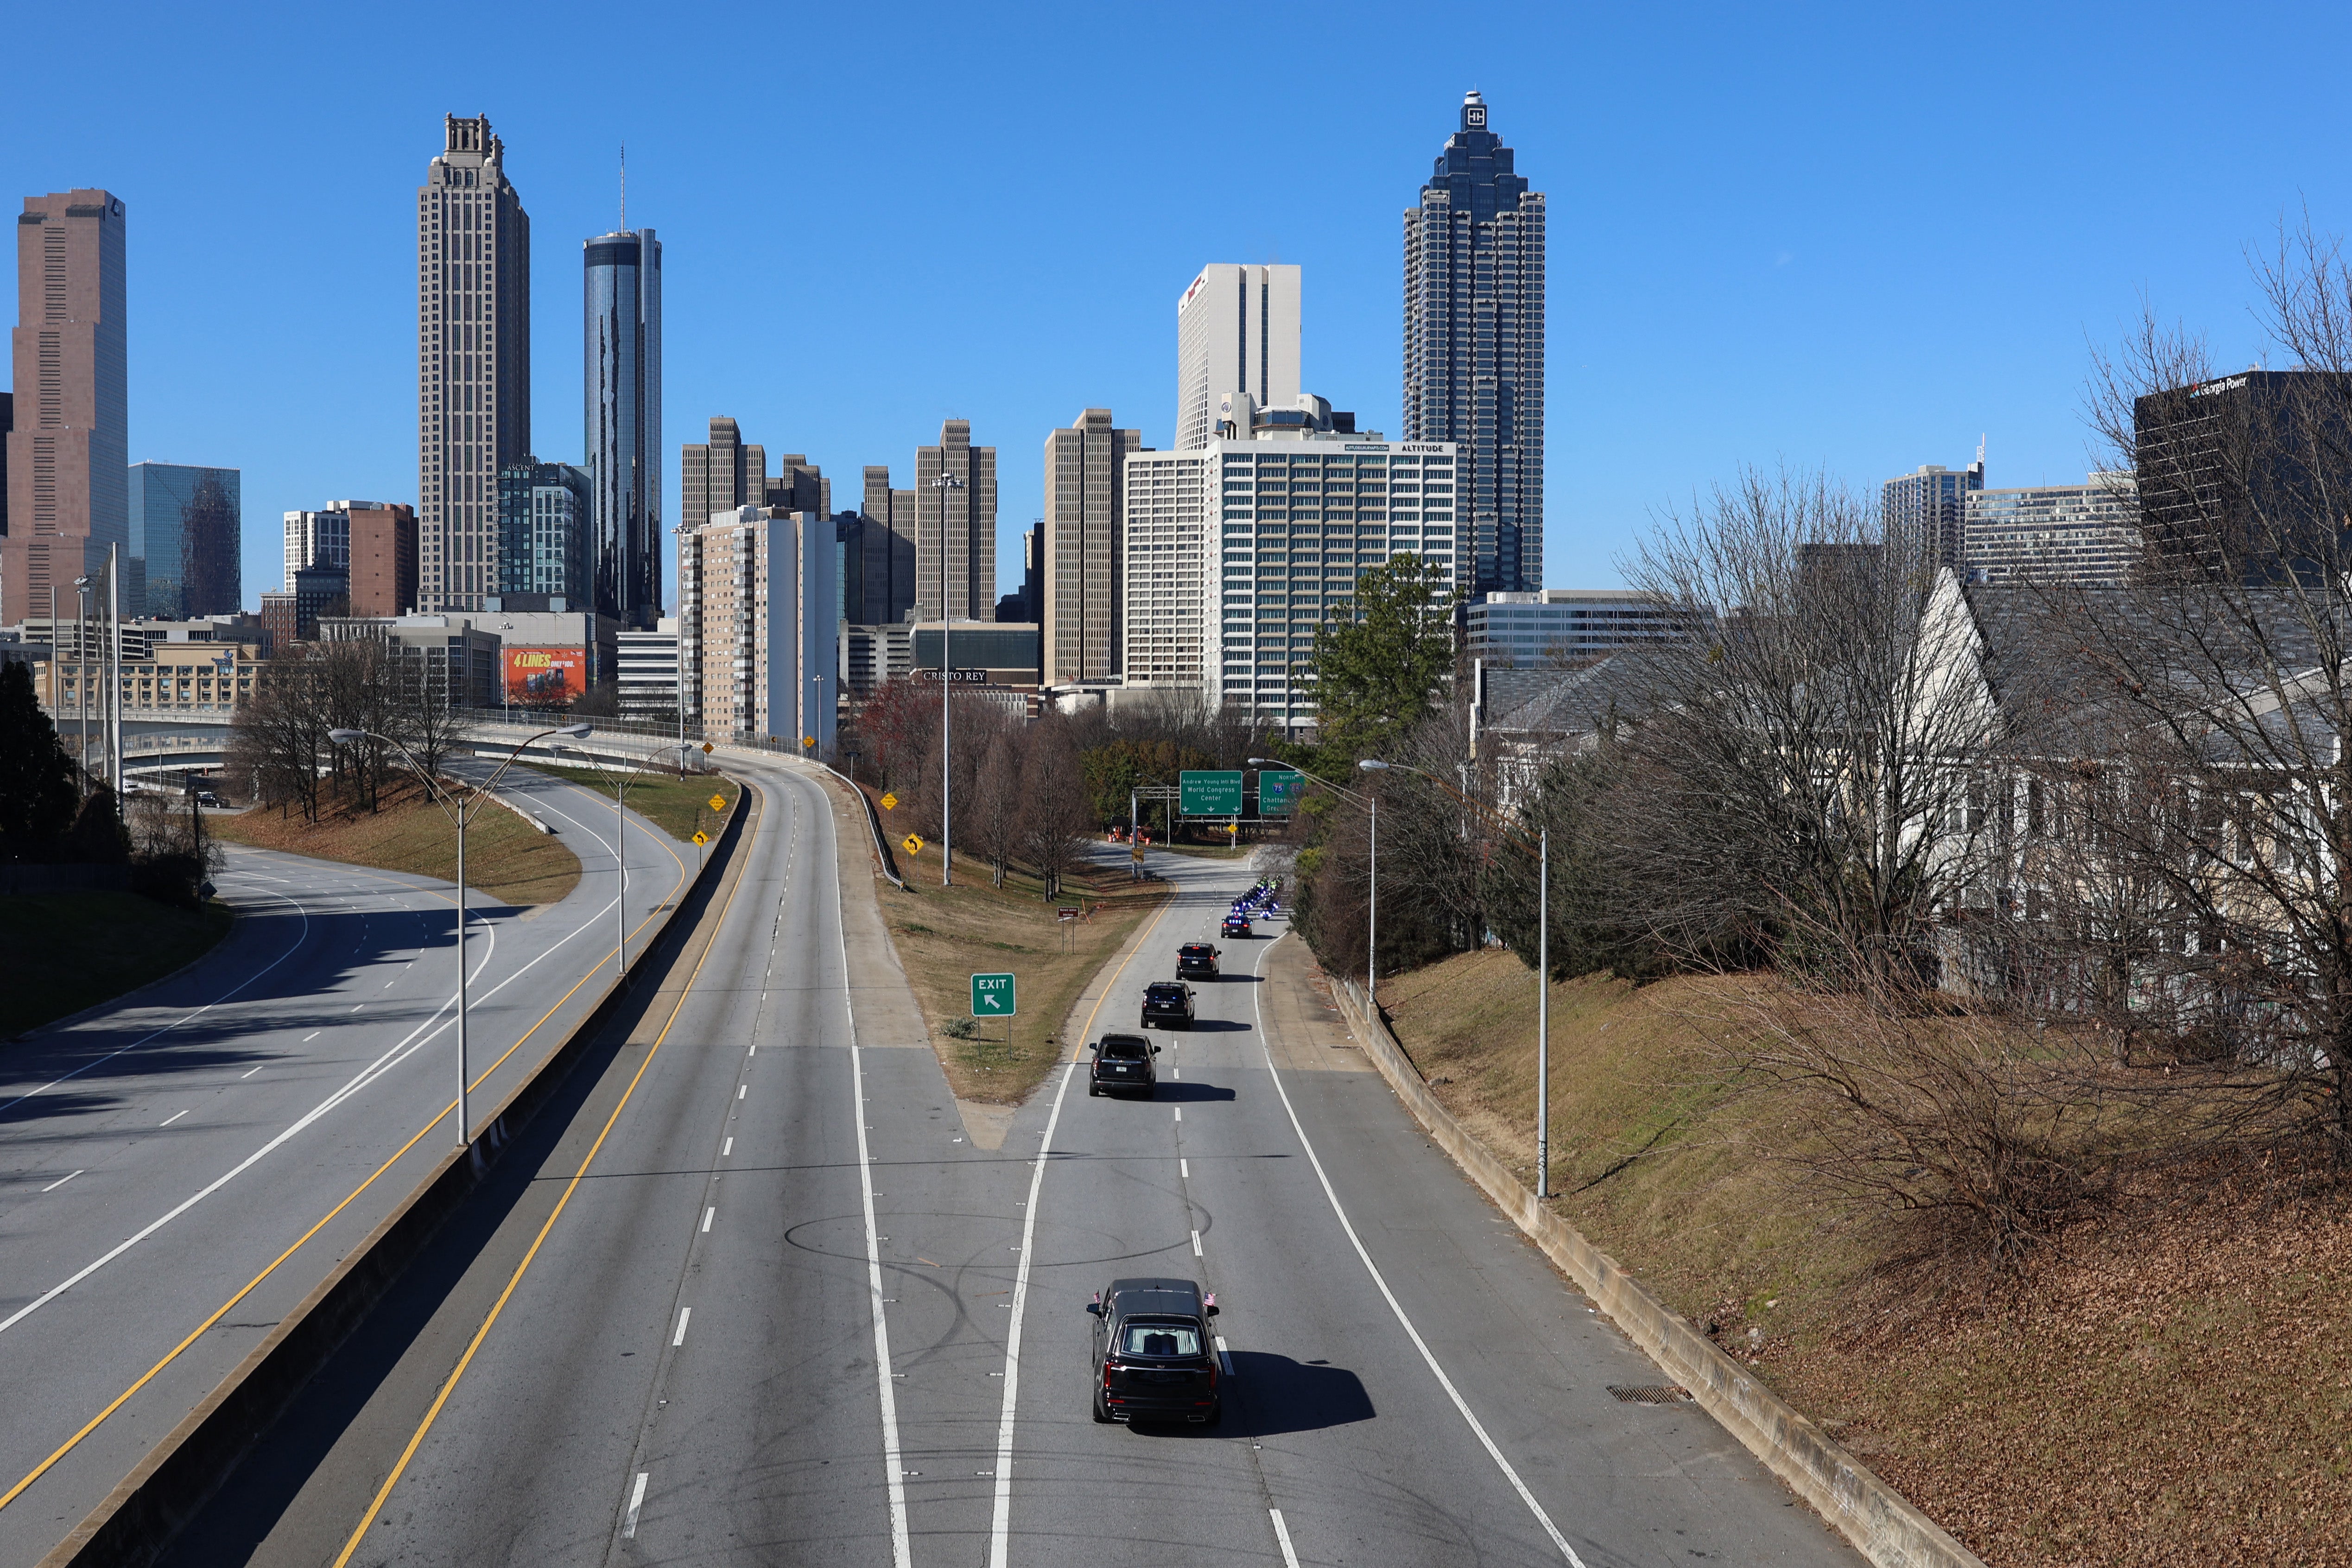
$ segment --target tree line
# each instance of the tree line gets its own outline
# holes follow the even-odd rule
[[[410,768],[399,754],[402,747],[429,778],[467,738],[467,728],[450,700],[446,683],[422,658],[404,657],[379,641],[360,640],[297,644],[260,668],[252,696],[234,715],[228,760],[230,777],[249,782],[256,805],[275,806],[315,822],[328,805],[340,803],[370,814],[381,809],[387,783]],[[336,729],[362,731],[362,739],[339,746],[330,738]]]

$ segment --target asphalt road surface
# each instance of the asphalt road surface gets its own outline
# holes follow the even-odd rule
[[[1608,1389],[1664,1381],[1465,1181],[1348,1044],[1279,921],[1224,948],[1225,977],[1198,983],[1200,1027],[1155,1036],[1166,1080],[1151,1101],[1094,1099],[1061,1068],[1007,1127],[959,1112],[881,937],[858,819],[806,775],[754,769],[761,816],[645,1011],[511,1151],[499,1174],[184,1539],[177,1563],[954,1564],[1854,1563],[1860,1560],[1697,1409],[1622,1403]],[[1220,1426],[1136,1428],[1090,1420],[1086,1301],[1114,1276],[1192,1275],[1217,1293],[1230,1376]],[[1177,944],[1206,938],[1246,874],[1237,864],[1160,856],[1176,897],[1104,978],[1091,1033],[1134,1026],[1143,984],[1172,975]]]
[[[241,916],[225,942],[194,967],[0,1052],[0,1563],[34,1563],[71,1529],[402,1195],[456,1134],[446,1113],[457,1097],[454,898],[447,883],[232,847],[218,889]],[[616,942],[612,802],[543,775],[508,774],[509,791],[550,822],[582,861],[582,882],[563,901],[526,912],[469,900],[469,1046],[476,1121],[562,1037],[598,994]],[[633,813],[625,843],[632,926],[675,900],[694,855]]]

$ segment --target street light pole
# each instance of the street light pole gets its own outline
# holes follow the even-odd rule
[[[383,741],[398,751],[424,783],[428,795],[453,823],[457,842],[457,1131],[460,1148],[469,1144],[468,1090],[468,985],[467,952],[465,858],[467,829],[472,816],[460,801],[454,811],[439,798],[433,775],[418,764],[404,744],[395,738],[374,731],[356,729],[335,729],[329,731],[329,741],[340,746],[368,738]],[[582,723],[541,731],[521,742],[475,792],[476,809],[525,748],[550,735],[586,735],[590,726]]]
[[[1279,760],[1253,757],[1245,760],[1250,767],[1285,767],[1370,807],[1370,894],[1368,916],[1368,953],[1367,1000],[1373,1017],[1379,1017],[1376,994],[1377,956],[1377,796],[1353,791]],[[1359,762],[1360,769],[1366,772],[1382,771],[1388,764],[1368,759]]]
[[[942,887],[951,887],[951,778],[950,698],[953,681],[950,647],[951,618],[949,593],[949,540],[947,513],[949,491],[967,488],[962,480],[944,471],[945,449],[941,453],[943,470],[931,483],[938,495],[940,541],[942,737],[942,818],[941,823]]]
[[[579,748],[558,742],[557,749],[576,752],[598,776],[610,778],[615,790],[616,918],[615,981],[625,978],[626,958],[625,864],[624,852],[625,824],[624,799],[625,790],[634,780],[624,774],[609,772],[590,753]],[[656,749],[646,756],[648,763],[665,750],[678,749],[683,765],[685,742]],[[575,738],[583,738],[591,732],[591,725],[577,725]]]

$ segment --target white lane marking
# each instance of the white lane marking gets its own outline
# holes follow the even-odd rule
[[[733,1140],[731,1136],[726,1138],[722,1149],[722,1158],[730,1156]]]
[[[85,1172],[81,1169],[78,1169],[67,1176],[43,1188],[41,1192],[46,1193],[53,1191],[66,1184]]]
[[[192,1209],[333,1110],[415,1054],[441,1031],[434,1024],[455,1000],[454,994],[404,1039],[361,1069],[359,1073],[236,1165],[133,1235],[5,1319],[0,1319],[0,1332],[5,1331]],[[484,1002],[527,972],[540,960],[534,959],[484,994]],[[478,979],[493,958],[497,930],[492,926],[484,959],[474,973]]]
[[[706,1234],[709,1232],[715,1216],[715,1206],[707,1207],[700,1226],[700,1231]]]
[[[394,980],[385,981],[383,988],[387,989],[396,983],[396,978]]]
[[[1196,1258],[1201,1257],[1201,1233],[1197,1230],[1192,1233],[1192,1256]]]
[[[230,999],[289,958],[307,939],[310,925],[309,910],[294,898],[264,889],[268,896],[293,905],[303,922],[292,943],[279,956],[224,994],[215,1002],[200,1008],[56,1079],[30,1090],[0,1106],[0,1113],[62,1084],[191,1021]]]
[[[1171,1066],[1171,1075],[1175,1078],[1181,1079],[1181,1067]]]
[[[188,1109],[183,1109],[158,1125],[162,1127],[167,1127],[189,1112]]]
[[[1223,1375],[1231,1379],[1234,1374],[1227,1342],[1223,1336],[1215,1336],[1215,1343]]]
[[[301,1043],[309,1043],[310,1040],[316,1038],[322,1030],[313,1030],[310,1035],[305,1037]]]
[[[1299,1568],[1299,1561],[1295,1551],[1282,1513],[1279,1509],[1270,1509],[1271,1521],[1286,1568]]]
[[[747,1096],[748,1090],[748,1084],[739,1085],[739,1101],[743,1100]]]
[[[1402,1308],[1352,1225],[1289,1098],[1263,1026],[1261,986],[1254,988],[1253,1004],[1269,1074],[1335,1216],[1394,1316],[1455,1408],[1566,1561],[1576,1568],[1586,1566],[1474,1413]],[[1259,954],[1259,963],[1271,949],[1271,944]]]
[[[1173,1113],[1175,1121],[1181,1122],[1181,1107],[1176,1107]]]
[[[1033,1169],[1029,1194],[1024,1205],[1024,1222],[1009,1320],[1003,1395],[1001,1411],[989,1563],[992,1568],[1007,1568],[1013,1458],[1019,1378],[1019,1356],[1032,1262],[1034,1254],[1034,1238],[1042,1184],[1057,1123],[1076,1063],[1067,1065],[1055,1098]]]
[[[635,1475],[622,1534],[624,1539],[633,1539],[636,1529],[640,1510],[647,1486],[649,1472],[641,1471]]]
[[[672,1342],[673,1349],[683,1345],[691,1312],[691,1308],[681,1308],[677,1328]]]
[[[240,1081],[247,1079],[259,1072],[267,1063],[249,1069],[247,1073],[240,1075]]]
[[[354,1005],[352,1011],[355,1013],[363,1009],[364,1004]]]
[[[1189,1168],[1187,1160],[1180,1155],[1180,1179],[1189,1179]]]

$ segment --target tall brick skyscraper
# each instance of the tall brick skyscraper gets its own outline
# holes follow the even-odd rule
[[[102,573],[108,545],[129,546],[125,211],[122,202],[102,190],[84,189],[26,198],[17,222],[18,324],[12,332],[15,428],[7,434],[5,535],[0,539],[0,623],[48,615],[50,586],[57,587],[58,614],[72,612],[74,578]]]
[[[483,609],[483,596],[499,593],[499,473],[503,467],[530,455],[529,220],[502,169],[503,148],[486,118],[445,117],[445,151],[429,163],[427,182],[418,192],[420,496],[418,609],[432,611]]]

